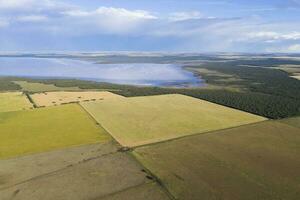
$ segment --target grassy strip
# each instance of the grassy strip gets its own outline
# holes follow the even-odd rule
[[[28,92],[24,92],[24,93],[30,102],[33,106],[34,108],[38,108],[38,107],[31,97]]]

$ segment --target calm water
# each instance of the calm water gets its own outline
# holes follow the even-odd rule
[[[171,64],[142,64],[144,63],[136,64],[96,64],[86,61],[67,59],[45,58],[34,58],[24,57],[20,58],[12,57],[0,57],[0,76],[38,77],[57,78],[75,78],[85,80],[92,80],[101,82],[105,82],[122,84],[137,85],[164,86],[175,86],[179,87],[198,86],[202,86],[202,81],[199,77],[195,77],[194,74],[183,69],[179,66]]]

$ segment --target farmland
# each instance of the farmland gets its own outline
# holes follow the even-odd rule
[[[20,174],[20,166],[13,165],[17,160],[7,160],[1,161],[0,170],[6,170],[9,174],[4,174],[7,180],[4,183],[11,180],[11,186],[0,189],[1,200],[8,200],[12,197],[17,200],[38,200],[42,199],[46,200],[61,199],[67,200],[90,199],[114,199],[120,194],[130,200],[130,194],[142,196],[146,193],[151,197],[160,200],[166,200],[169,198],[162,189],[154,181],[147,178],[148,175],[142,170],[142,166],[129,156],[123,153],[118,152],[113,144],[107,144],[103,143],[86,147],[82,147],[70,149],[44,153],[39,155],[32,155],[25,157],[18,161],[29,175],[23,174],[23,182],[18,176]],[[12,168],[7,169],[10,165]]]
[[[22,81],[18,80],[20,81],[14,81],[15,84],[19,85],[22,89],[22,91],[31,92],[37,92],[54,91],[77,91],[81,89],[77,87],[58,87],[53,84],[36,83],[32,82]]]
[[[299,199],[299,192],[300,172],[298,169],[300,165],[300,159],[299,155],[300,151],[300,129],[295,128],[278,122],[268,121],[215,132],[208,134],[193,136],[147,146],[135,149],[134,154],[143,164],[147,168],[166,186],[176,199],[199,199],[200,195],[202,199],[241,199],[245,200],[260,199],[285,199],[294,200]]]
[[[77,146],[50,151],[18,157],[8,159],[0,160],[0,166],[1,176],[0,189],[8,188],[18,184],[35,178],[36,177],[40,177],[51,172],[66,168],[71,165],[75,165],[89,159],[102,156],[108,154],[112,153],[117,151],[117,147],[113,141],[108,141],[107,140],[94,144],[90,144]],[[39,165],[35,164],[39,162]]]
[[[175,95],[166,95],[146,97],[139,97],[111,100],[107,100],[96,102],[85,102],[81,104],[116,140],[124,146],[130,146],[128,147],[143,145],[198,133],[202,133],[215,130],[223,129],[266,120],[265,118],[240,111],[183,95]]]
[[[52,106],[70,103],[86,101],[92,101],[110,99],[116,99],[123,98],[122,96],[118,95],[108,92],[101,92],[92,91],[88,92],[51,92],[37,93],[30,96],[33,100],[39,107]]]
[[[39,109],[35,110],[14,112],[0,113],[0,159],[12,157],[62,148],[70,146],[101,142],[110,138],[101,127],[97,127],[93,120],[89,117],[81,107],[77,105],[66,105],[64,106]]]
[[[201,65],[186,66],[185,68],[193,71],[197,75],[206,80],[206,86],[198,88],[170,88],[118,85],[114,84],[72,79],[35,79],[11,77],[10,78],[0,77],[0,91],[15,90],[21,90],[20,86],[14,83],[16,81],[24,81],[32,83],[38,83],[48,85],[54,85],[61,88],[77,87],[83,90],[92,90],[111,91],[117,94],[128,97],[145,96],[168,94],[181,94],[190,96],[245,111],[269,118],[274,119],[278,119],[300,115],[300,104],[298,92],[300,87],[300,82],[294,78],[290,78],[288,73],[272,67],[264,67],[263,64],[269,64],[266,66],[279,66],[283,62],[276,61],[268,62],[264,60],[258,61],[254,63],[257,67],[248,66],[252,63],[247,60],[238,60],[235,62],[206,63]]]
[[[148,200],[169,200],[169,198],[160,187],[157,186],[159,185],[152,183],[147,183],[149,184],[144,184],[140,186],[128,189],[119,193],[114,193],[116,194],[109,195],[103,198],[99,198],[96,200],[121,200],[119,199],[126,200],[132,200],[134,196],[135,199]]]
[[[0,93],[0,112],[5,112],[21,110],[26,110],[32,108],[32,105],[24,94],[20,92],[7,92],[3,93]]]
[[[95,63],[110,63],[119,68],[124,61],[128,67],[137,61],[145,63],[178,65],[189,74],[193,73],[193,78],[206,82],[201,85],[190,85],[185,82],[176,86],[171,83],[163,87],[158,82],[152,87],[139,82],[134,85],[128,85],[102,82],[98,79],[76,77],[72,78],[48,76],[27,78],[20,74],[16,77],[0,77],[0,147],[0,200],[7,200],[53,200],[124,200],[138,199],[153,200],[184,199],[265,200],[298,200],[300,196],[300,173],[298,169],[300,165],[300,121],[299,81],[291,77],[299,75],[300,59],[268,58],[273,55],[233,55],[191,56],[185,55],[167,56],[162,54],[158,56],[106,56],[85,54],[69,55],[76,60],[83,60]],[[136,71],[152,74],[149,68],[134,64],[136,68],[129,68],[134,75]],[[60,54],[43,55],[32,56],[53,57],[59,61]],[[4,73],[8,67],[2,65]],[[110,66],[100,65],[105,68]]]
[[[300,117],[292,117],[294,118],[289,118],[281,120],[280,122],[293,126],[300,128]]]

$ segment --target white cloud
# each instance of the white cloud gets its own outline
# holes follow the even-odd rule
[[[288,47],[288,51],[291,52],[300,52],[300,44],[294,44],[296,45],[292,45]]]
[[[282,33],[270,31],[264,31],[260,32],[252,32],[247,34],[246,36],[250,39],[257,39],[269,41],[269,42],[281,40],[296,40],[300,39],[300,32]]]
[[[84,11],[80,10],[69,10],[62,13],[68,16],[75,17],[85,17],[93,15],[91,13],[91,12]]]
[[[204,17],[193,20],[173,21],[167,21],[163,23],[158,27],[157,27],[148,34],[163,37],[180,37],[189,39],[194,38],[201,38],[214,36],[218,36],[230,34],[234,31],[228,26],[233,26],[240,25],[238,18],[220,18]]]
[[[6,13],[4,14],[9,14],[13,15],[17,13],[22,13],[26,12],[28,14],[32,14],[50,12],[55,13],[61,12],[68,9],[75,9],[73,8],[77,7],[70,4],[62,2],[64,1],[54,0],[0,0],[0,10],[1,14]]]
[[[129,41],[131,36],[137,36],[148,41],[149,37],[155,41],[163,41],[174,40],[173,46],[178,45],[178,49],[182,48],[198,50],[202,48],[209,51],[214,51],[233,48],[251,48],[255,50],[266,49],[270,47],[286,47],[281,50],[292,51],[297,51],[298,45],[287,46],[300,41],[300,23],[295,20],[287,22],[266,21],[264,17],[222,18],[215,18],[206,16],[199,11],[186,11],[171,13],[160,14],[151,12],[146,10],[132,10],[124,8],[112,7],[101,7],[90,10],[82,5],[74,5],[72,1],[56,0],[0,0],[0,28],[7,27],[8,32],[2,34],[8,34],[9,30],[14,34],[25,34],[32,35],[36,34],[49,36],[71,38],[91,36],[100,40],[102,35],[117,35],[125,38],[124,41]],[[27,22],[25,24],[17,22]],[[165,46],[169,45],[167,42]]]
[[[0,8],[5,9],[12,9],[25,7],[30,6],[33,2],[34,4],[35,0],[0,0]]]
[[[55,0],[0,0],[0,10],[3,11],[9,12],[10,11],[40,11],[46,9],[52,8],[62,4]]]
[[[3,18],[0,18],[0,28],[7,27],[9,25],[9,21]]]
[[[267,48],[266,51],[268,52],[272,52],[287,53],[300,53],[300,44],[292,44],[292,45],[280,47],[275,47]]]
[[[101,29],[103,33],[127,33],[134,30],[145,23],[149,21],[157,19],[157,17],[147,11],[143,10],[129,10],[122,8],[105,7],[101,7],[93,11],[77,10],[71,10],[63,12],[64,15],[74,20],[84,26],[87,26],[94,29]]]
[[[181,21],[193,19],[198,19],[203,18],[203,16],[200,12],[196,11],[191,11],[193,12],[181,12],[171,13],[169,16],[169,20],[174,21]]]
[[[147,11],[143,10],[128,10],[123,8],[105,7],[101,7],[97,9],[92,11],[72,10],[64,12],[65,14],[70,16],[79,17],[96,16],[96,15],[109,17],[116,18],[121,18],[140,19],[156,19],[157,17],[151,14]]]
[[[26,15],[28,16],[23,16],[17,17],[17,20],[23,22],[38,22],[47,21],[48,19],[48,17],[43,15]]]

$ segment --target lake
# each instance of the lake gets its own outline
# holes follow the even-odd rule
[[[38,78],[42,77],[49,78],[74,78],[84,80],[91,80],[101,82],[106,82],[110,83],[147,86],[159,86],[182,87],[202,86],[203,82],[200,77],[197,77],[191,72],[184,70],[181,66],[173,64],[146,64],[142,63],[130,64],[97,64],[92,62],[80,60],[60,58],[44,58],[22,57],[0,57],[0,76],[12,76]]]

